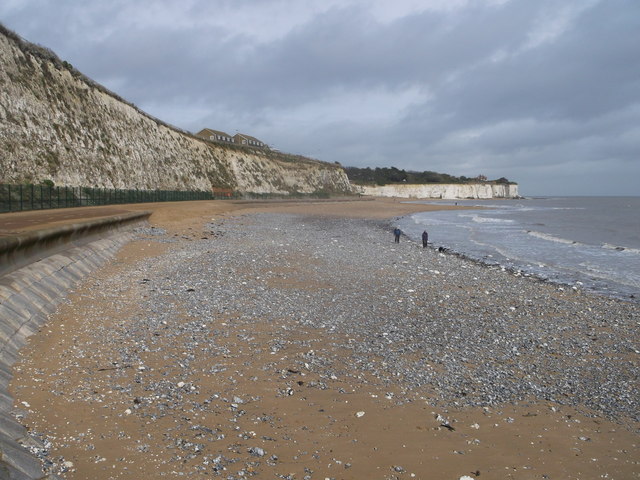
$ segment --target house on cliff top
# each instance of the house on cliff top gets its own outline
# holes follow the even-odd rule
[[[230,135],[224,132],[206,128],[199,131],[201,132],[196,133],[196,136],[207,140],[216,142],[225,143],[235,143],[234,138]]]
[[[225,132],[206,128],[195,134],[198,137],[211,141],[221,143],[234,144],[244,146],[262,148],[269,148],[265,143],[254,137],[246,134],[238,133],[232,136]]]
[[[238,133],[233,137],[236,144],[255,147],[264,148],[268,146],[262,142],[254,137],[244,134]]]

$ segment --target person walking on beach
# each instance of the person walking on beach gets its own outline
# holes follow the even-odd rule
[[[402,233],[402,232],[399,227],[396,227],[393,232],[395,237],[395,243],[399,243],[400,241],[400,237]]]
[[[423,248],[426,248],[428,244],[428,233],[425,229],[422,234],[422,238]]]

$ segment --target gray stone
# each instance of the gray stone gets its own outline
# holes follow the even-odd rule
[[[258,447],[250,447],[248,450],[250,454],[254,456],[261,457],[265,455],[266,453],[262,448]]]

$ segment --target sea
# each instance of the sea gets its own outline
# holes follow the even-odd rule
[[[530,275],[555,283],[640,303],[640,197],[539,197],[522,199],[463,200],[451,201],[438,200],[410,201],[414,203],[479,207],[479,209],[447,210],[423,212],[404,217],[399,222],[400,229],[413,240],[420,243],[423,230],[428,230],[430,246],[446,248],[450,251],[481,262]]]

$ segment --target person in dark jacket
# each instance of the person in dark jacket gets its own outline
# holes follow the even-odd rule
[[[396,227],[393,232],[395,237],[395,243],[399,243],[402,232],[399,227]]]
[[[422,234],[422,238],[423,248],[426,248],[428,244],[428,233],[425,229]]]

